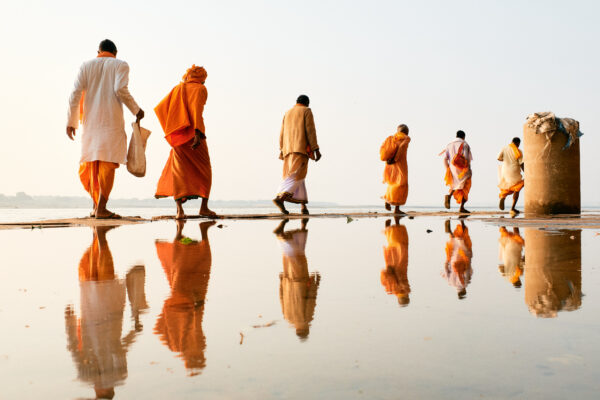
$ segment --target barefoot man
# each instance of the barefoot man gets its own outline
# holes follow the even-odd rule
[[[129,68],[127,63],[116,58],[117,50],[116,45],[107,39],[100,42],[97,58],[84,62],[80,69],[69,99],[69,108],[66,132],[68,137],[73,140],[80,121],[82,122],[82,153],[80,161],[79,175],[84,188],[91,196],[94,206],[90,216],[101,219],[117,219],[121,217],[105,207],[114,183],[115,170],[121,164],[125,164],[127,156],[127,138],[124,127],[123,104],[137,117],[136,122],[144,117],[144,112],[135,101],[128,90]]]
[[[505,198],[511,194],[513,195],[513,202],[511,212],[516,214],[520,212],[515,208],[519,197],[519,193],[524,186],[524,181],[520,171],[524,170],[523,155],[519,147],[521,140],[516,136],[509,145],[502,149],[498,156],[498,161],[502,162],[500,173],[500,181],[498,186],[500,189],[500,198],[499,209],[505,210]]]
[[[207,90],[204,84],[208,74],[204,68],[193,65],[184,75],[180,84],[174,87],[171,91],[155,108],[155,112],[165,133],[165,138],[172,148],[170,154],[158,183],[155,198],[172,196],[175,200],[177,209],[176,219],[184,219],[185,215],[182,204],[191,199],[203,198],[199,214],[208,217],[216,217],[215,213],[208,208],[208,203],[212,182],[212,170],[206,140],[204,120],[202,115],[207,98]]]
[[[391,211],[391,205],[395,207],[394,214],[405,214],[400,210],[400,206],[405,204],[408,192],[408,178],[407,155],[407,150],[410,139],[408,136],[409,129],[406,125],[402,124],[398,126],[396,134],[390,136],[385,140],[380,149],[380,156],[381,160],[386,162],[384,170],[384,183],[388,183],[388,188],[384,197],[386,210]]]
[[[295,106],[286,112],[284,116],[280,133],[280,159],[284,160],[283,173],[283,181],[279,187],[277,196],[273,201],[283,214],[289,214],[284,205],[285,201],[302,204],[302,214],[308,214],[309,212],[306,206],[308,200],[305,183],[309,158],[319,162],[321,155],[317,141],[317,139],[313,115],[309,105],[309,98],[305,95],[299,95]]]
[[[471,187],[471,178],[472,174],[471,167],[472,156],[470,147],[465,140],[465,133],[460,129],[456,135],[456,139],[448,144],[445,150],[439,154],[444,156],[444,163],[446,167],[445,182],[450,189],[449,193],[445,197],[444,205],[446,209],[450,209],[450,200],[452,195],[460,206],[459,213],[471,213],[464,206],[468,199],[468,195]]]

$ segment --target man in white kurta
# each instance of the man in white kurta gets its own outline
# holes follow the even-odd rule
[[[67,134],[72,141],[81,120],[83,126],[82,133],[82,149],[79,174],[82,183],[94,202],[94,211],[90,216],[103,219],[120,217],[106,209],[106,203],[113,185],[115,169],[121,164],[125,164],[127,156],[127,138],[124,127],[123,104],[137,117],[137,123],[145,114],[130,94],[128,88],[129,67],[127,63],[116,58],[117,50],[113,42],[107,39],[100,43],[97,58],[84,62],[80,68],[69,101],[69,109],[67,127]]]
[[[522,286],[521,277],[523,273],[523,257],[522,255],[525,242],[520,233],[518,227],[514,227],[512,233],[508,231],[504,226],[500,228],[499,250],[499,254],[502,264],[498,267],[502,275],[517,288]]]
[[[524,168],[523,159],[523,155],[519,148],[520,143],[520,139],[515,137],[509,145],[502,149],[498,156],[498,161],[502,162],[500,169],[499,177],[500,199],[499,208],[504,211],[506,197],[513,194],[513,202],[511,210],[512,213],[518,213],[515,207],[519,197],[519,193],[524,186],[524,181],[521,172]]]
[[[452,195],[460,206],[459,212],[464,213],[470,213],[464,206],[467,201],[471,186],[471,179],[472,173],[471,168],[472,154],[469,146],[465,139],[465,133],[460,129],[456,135],[456,139],[448,144],[445,149],[439,154],[444,156],[444,164],[446,168],[445,181],[446,185],[450,188],[449,193],[445,196],[444,207],[450,209],[450,200]]]
[[[445,222],[445,230],[450,236],[445,248],[446,256],[446,260],[441,275],[452,286],[456,288],[459,299],[463,299],[466,295],[466,289],[471,279],[473,272],[471,261],[473,256],[471,239],[467,227],[462,220],[460,224],[456,226],[454,233],[451,229],[450,219]]]

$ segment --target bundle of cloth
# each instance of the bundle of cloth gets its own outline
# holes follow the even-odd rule
[[[570,118],[557,118],[553,112],[541,112],[530,114],[527,118],[527,126],[532,129],[535,130],[536,134],[544,134],[549,143],[556,132],[561,132],[567,137],[567,141],[563,149],[564,150],[569,148],[576,140],[583,135],[579,128],[579,122]]]

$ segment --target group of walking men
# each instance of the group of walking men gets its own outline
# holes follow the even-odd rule
[[[137,125],[145,115],[128,90],[129,68],[127,63],[116,58],[117,46],[107,38],[100,43],[97,58],[82,63],[69,100],[69,108],[66,134],[73,141],[77,127],[82,123],[82,148],[79,171],[80,180],[92,199],[94,207],[90,217],[101,219],[117,219],[122,217],[105,208],[114,183],[115,169],[127,161],[127,139],[124,127],[123,103],[135,117]],[[217,216],[208,206],[212,182],[212,171],[207,144],[203,112],[207,99],[206,79],[207,75],[205,68],[194,65],[187,70],[182,79],[154,109],[171,149],[170,154],[157,185],[155,198],[174,197],[177,209],[176,219],[186,218],[182,205],[188,200],[202,198],[199,215],[210,217]],[[308,198],[305,183],[309,160],[319,161],[321,156],[312,112],[307,95],[300,95],[292,108],[285,113],[280,132],[280,158],[283,162],[283,180],[273,201],[282,213],[289,214],[284,202],[300,204],[302,214],[308,214]],[[386,209],[402,215],[400,207],[406,203],[408,192],[407,148],[410,141],[408,126],[401,124],[395,134],[386,139],[380,149],[381,160],[385,162],[384,181],[388,186],[384,197]],[[465,206],[471,186],[471,167],[472,155],[463,131],[458,131],[455,139],[442,152],[446,168],[445,183],[451,189],[445,197],[444,206],[449,209],[452,196],[460,206],[459,212],[469,213]],[[504,210],[504,199],[513,193],[512,212],[518,212],[515,207],[523,182],[521,171],[523,167],[523,156],[519,149],[520,139],[514,138],[512,143],[501,151],[498,160],[503,162],[500,183],[500,208]]]

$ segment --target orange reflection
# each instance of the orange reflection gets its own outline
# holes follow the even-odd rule
[[[148,308],[144,292],[145,278],[144,266],[135,266],[128,272],[125,282],[115,275],[113,260],[105,235],[113,227],[95,227],[92,245],[86,250],[79,264],[80,296],[81,307],[79,319],[75,314],[72,305],[66,306],[65,317],[68,348],[77,367],[79,380],[93,385],[97,398],[114,398],[114,387],[123,383],[127,376],[127,362],[126,355],[137,334],[143,329],[138,317],[142,311]],[[127,335],[121,338],[126,293],[128,294],[135,326]]]
[[[525,242],[521,235],[518,227],[513,227],[513,232],[509,232],[505,227],[501,227],[500,230],[499,249],[499,253],[502,264],[498,266],[500,272],[513,286],[518,288],[522,286],[521,277],[523,274],[523,269],[524,259],[522,255]]]
[[[199,242],[183,236],[182,231],[185,221],[177,221],[177,232],[173,242],[156,241],[157,253],[166,275],[171,289],[171,296],[165,300],[162,312],[158,318],[154,330],[161,340],[170,350],[179,354],[191,376],[199,374],[206,365],[205,351],[206,347],[206,340],[202,327],[203,314],[211,267],[211,252],[208,237],[208,228],[215,224],[214,220],[200,223],[200,228],[202,240]]]
[[[556,317],[559,311],[572,311],[578,309],[581,305],[582,300],[581,285],[581,230],[571,231],[552,232],[529,228],[525,232],[527,245],[525,249],[526,258],[525,279],[525,301],[531,313],[539,317],[551,318]]]
[[[384,232],[387,240],[387,245],[384,249],[384,256],[386,268],[381,271],[381,282],[388,294],[392,294],[396,296],[400,306],[407,306],[410,301],[409,295],[411,290],[407,275],[408,259],[408,235],[406,226],[399,224],[399,218],[396,218],[395,225],[391,225],[391,220],[386,221],[386,228]]]
[[[451,229],[451,220],[445,221],[445,230],[450,236],[445,248],[446,254],[446,261],[441,275],[447,280],[450,285],[456,288],[459,300],[465,298],[467,293],[466,289],[471,279],[473,272],[471,264],[471,260],[473,255],[472,250],[472,243],[468,231],[469,230],[462,219],[456,226],[453,233]]]
[[[307,259],[305,255],[305,249],[308,231],[306,227],[308,220],[303,218],[300,229],[285,231],[285,226],[289,220],[285,218],[274,232],[280,241],[283,254],[283,271],[280,275],[280,300],[284,318],[295,327],[297,336],[302,340],[306,340],[309,334],[310,324],[314,317],[317,293],[320,281],[320,273],[314,272],[309,274]]]

